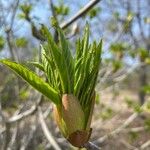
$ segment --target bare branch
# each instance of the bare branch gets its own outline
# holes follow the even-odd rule
[[[98,3],[102,0],[90,0],[89,3],[88,3],[80,10],[73,16],[67,21],[61,24],[60,26],[63,30],[64,29],[66,28],[78,19],[84,15],[90,10]]]
[[[14,116],[7,120],[8,123],[12,123],[18,121],[19,121],[28,116],[34,114],[32,113],[36,112],[37,108],[40,104],[42,100],[41,96],[42,98],[42,94],[36,104],[31,107],[30,109],[24,112]]]
[[[102,0],[91,0],[91,2],[90,0],[88,4],[87,4],[81,9],[72,17],[67,21],[61,24],[60,25],[61,28],[64,29],[71,25],[71,24],[84,15],[90,10],[99,2]],[[35,26],[33,22],[32,22],[30,18],[27,20],[30,24],[31,22],[32,32],[33,36],[42,41],[43,41],[45,40],[41,33],[39,31]],[[50,0],[50,4],[52,8],[53,6],[53,4],[51,0]],[[55,11],[54,13],[52,9],[53,16],[54,14],[55,16]]]
[[[146,148],[150,147],[150,140],[146,141],[144,144],[143,143],[139,149],[134,149],[137,150],[146,150]]]
[[[123,131],[124,127],[125,128],[130,124],[137,118],[138,114],[139,113],[133,113],[120,127],[111,132],[96,140],[94,143],[96,142],[97,143],[102,143],[106,140],[118,134],[122,131]]]
[[[95,143],[89,142],[85,144],[84,147],[85,148],[88,150],[101,150],[101,148],[94,144]]]
[[[61,150],[61,149],[57,143],[54,139],[54,138],[51,133],[50,133],[45,121],[44,118],[41,108],[42,107],[38,107],[39,119],[43,132],[49,142],[53,147],[53,148],[57,150]]]
[[[107,134],[102,137],[101,137],[95,141],[93,142],[96,143],[102,143],[108,139],[115,136],[120,133],[134,121],[139,115],[139,114],[140,113],[136,112],[134,113],[130,116],[129,117],[123,124],[116,129],[111,132]],[[147,105],[146,101],[141,107],[141,109]]]

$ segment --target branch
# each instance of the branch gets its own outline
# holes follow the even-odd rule
[[[52,145],[55,150],[61,150],[61,149],[57,143],[54,139],[51,133],[50,133],[45,121],[44,118],[42,111],[40,106],[38,107],[39,119],[40,123],[44,134],[47,139],[51,145]]]
[[[12,59],[12,60],[17,61],[18,61],[18,57],[17,53],[14,49],[13,46],[13,42],[10,40],[14,38],[12,33],[13,29],[14,22],[17,10],[19,4],[19,0],[17,0],[12,11],[12,15],[10,19],[10,25],[7,25],[7,23],[5,23],[5,28],[6,38],[8,46]]]
[[[139,114],[140,113],[136,112],[134,113],[130,116],[129,117],[121,126],[111,132],[107,134],[102,137],[101,137],[94,142],[95,143],[102,143],[106,140],[110,138],[115,136],[121,132],[131,124],[139,115]],[[147,105],[147,102],[145,102],[141,107],[141,109]]]
[[[125,128],[130,124],[137,118],[138,114],[139,113],[133,113],[120,127],[109,133],[105,135],[97,140],[96,139],[96,143],[102,143],[106,140],[118,134],[122,131],[123,131],[124,127]]]
[[[73,16],[67,21],[61,24],[60,25],[61,28],[64,29],[71,25],[71,24],[84,15],[90,10],[99,2],[102,0],[90,0],[89,3],[88,3]],[[27,20],[30,24],[31,22],[32,32],[33,36],[38,39],[42,41],[43,41],[45,40],[41,33],[40,32],[36,27],[33,22],[32,23],[30,16],[29,18],[29,15]],[[51,0],[50,0],[50,4],[52,8],[53,6],[53,4]],[[53,11],[52,9],[53,16],[54,15],[55,15]]]
[[[50,10],[51,8],[52,15],[55,19],[55,21],[56,19],[58,23],[58,21],[57,17],[54,7],[53,0],[49,0]],[[58,40],[58,34],[55,28],[54,33],[54,40],[57,44]]]
[[[147,141],[143,144],[141,145],[139,149],[134,149],[137,150],[146,150],[149,146],[150,148],[150,140]]]
[[[84,147],[85,148],[88,150],[101,150],[101,148],[94,144],[95,143],[89,142],[85,144]]]
[[[60,26],[63,30],[64,29],[66,28],[74,22],[85,14],[90,10],[98,3],[102,0],[90,0],[89,3],[88,3],[81,9],[73,16],[67,21],[61,24]]]
[[[33,138],[35,134],[35,133],[37,130],[37,123],[36,125],[32,125],[31,129],[30,130],[29,135],[25,135],[23,136],[20,148],[20,150],[26,150],[29,144]]]
[[[17,121],[19,121],[30,115],[32,115],[35,111],[36,113],[37,108],[40,104],[42,101],[42,96],[43,98],[42,94],[36,104],[31,107],[30,109],[24,112],[14,116],[7,120],[7,123],[13,123]]]
[[[6,122],[6,118],[2,111],[1,101],[1,97],[0,100],[0,116],[2,121],[0,121],[4,124],[5,128],[5,137],[3,143],[5,144],[1,147],[3,147],[3,150],[7,150],[8,144],[9,144],[10,136],[10,127],[8,123]]]

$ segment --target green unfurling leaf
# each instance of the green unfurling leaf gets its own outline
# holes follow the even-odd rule
[[[8,60],[0,60],[0,62],[7,66],[21,77],[28,83],[37,90],[45,96],[47,97],[57,105],[58,105],[60,101],[59,96],[59,95],[53,88],[49,86],[49,84],[44,81],[33,72],[28,69],[24,66],[15,62],[12,62]]]
[[[48,48],[50,51],[50,53],[56,66],[58,72],[61,80],[61,82],[63,93],[71,93],[70,82],[69,74],[67,68],[68,70],[68,67],[65,61],[66,58],[65,57],[62,50],[57,46],[52,37],[52,35],[51,35],[46,27],[43,27],[43,31],[46,38],[48,42]]]

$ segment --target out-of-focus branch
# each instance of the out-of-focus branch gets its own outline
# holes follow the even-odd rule
[[[124,130],[122,129],[124,129],[136,119],[138,115],[138,113],[133,113],[120,127],[111,132],[96,140],[94,143],[102,143],[108,139],[112,137],[113,137],[118,134],[122,131]]]
[[[11,40],[13,33],[12,35],[12,30],[14,29],[12,29],[14,24],[14,20],[16,15],[17,9],[19,5],[19,0],[17,0],[15,4],[14,5],[12,12],[12,15],[10,19],[10,22],[9,26],[6,22],[7,21],[4,21],[5,23],[5,30],[7,42],[10,53],[13,60],[18,61],[18,57],[16,52],[13,48],[13,45]]]
[[[118,128],[107,134],[102,137],[101,137],[95,141],[93,142],[96,143],[102,143],[108,139],[111,138],[124,131],[124,129],[128,127],[139,115],[139,114],[140,113],[136,112],[134,113],[130,116],[129,116],[125,122],[120,126]],[[145,102],[141,107],[141,108],[146,107],[144,106],[148,103]]]
[[[131,22],[131,25],[129,29],[129,33],[133,41],[135,47],[136,49],[139,45],[138,41],[134,34],[132,30],[133,24]],[[128,15],[131,11],[131,5],[130,1],[126,1],[127,6],[126,10],[127,8],[127,13]]]
[[[66,28],[78,19],[84,15],[90,10],[98,3],[102,0],[90,0],[89,3],[88,3],[81,9],[73,16],[67,21],[61,24],[60,26],[63,30],[64,29]]]
[[[40,104],[42,101],[42,100],[41,96],[42,98],[42,94],[35,105],[34,105],[28,110],[24,112],[14,116],[7,120],[8,123],[13,123],[17,121],[19,121],[30,115],[32,115],[35,111],[36,113],[37,108]]]
[[[58,21],[57,17],[54,7],[53,0],[49,0],[50,7],[51,9],[52,15],[55,19],[55,21],[56,19],[58,23]],[[58,40],[58,34],[55,28],[54,36],[54,40],[57,44]]]
[[[84,15],[90,10],[99,2],[102,0],[90,0],[92,1],[88,1],[90,2],[88,3],[73,16],[67,21],[61,24],[60,25],[61,28],[64,29],[71,25],[71,24]],[[27,20],[30,24],[31,22],[32,32],[33,36],[42,41],[43,41],[45,40],[41,33],[40,32],[35,26],[33,22],[32,22],[30,18],[27,19]],[[51,0],[49,1],[52,3],[50,3],[53,8],[53,4]],[[55,15],[54,13],[53,15]]]
[[[10,127],[6,120],[6,118],[3,113],[2,111],[1,102],[1,98],[0,100],[0,116],[2,121],[2,125],[3,123],[5,127],[5,138],[3,142],[4,143],[3,146],[3,150],[7,150],[8,144],[9,144],[10,136]]]
[[[16,15],[17,9],[19,5],[20,0],[16,0],[16,1],[15,5],[13,9],[13,13],[11,19],[10,25],[10,29],[12,29],[14,22],[15,17]]]
[[[20,145],[20,150],[26,150],[28,145],[31,141],[33,137],[34,136],[36,131],[37,131],[37,124],[33,125],[32,125],[30,130],[29,135],[24,135],[24,137],[22,138],[21,147]]]
[[[134,149],[137,150],[146,150],[149,146],[150,148],[150,140],[147,141],[143,144],[141,145],[139,149]]]
[[[42,111],[40,106],[38,107],[39,119],[40,123],[44,134],[47,139],[51,145],[52,145],[55,150],[61,150],[61,149],[57,143],[54,139],[51,133],[50,133],[45,121],[44,118]]]
[[[94,144],[95,143],[89,142],[85,144],[84,147],[85,148],[88,150],[101,150],[101,148]]]
[[[142,25],[142,21],[141,23],[142,19],[141,14],[141,7],[140,9],[141,4],[140,1],[137,0],[137,16],[136,14],[137,18],[137,21],[139,26],[140,34],[142,38],[143,42],[144,41],[146,40],[143,29],[144,29]]]

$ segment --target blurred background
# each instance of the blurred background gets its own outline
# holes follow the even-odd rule
[[[54,36],[54,40],[58,40],[54,30],[51,26],[50,21],[52,16],[56,18],[63,29],[67,38],[70,42],[70,46],[74,54],[75,48],[76,38],[82,37],[84,25],[88,22],[90,26],[90,41],[103,39],[103,47],[102,60],[96,89],[97,93],[92,125],[93,132],[90,140],[105,150],[126,150],[131,149],[138,150],[142,149],[146,150],[150,150],[150,120],[149,116],[150,110],[150,24],[150,0],[97,0],[80,0],[59,0],[55,1],[49,0],[0,0],[0,59],[8,58],[14,61],[25,64],[33,70],[38,71],[28,62],[40,60],[40,45],[44,42],[40,33],[41,25],[43,24],[49,27]],[[75,149],[68,144],[60,134],[53,119],[52,112],[52,107],[50,103],[44,100],[45,98],[40,95],[18,77],[2,65],[0,65],[0,149],[8,150],[40,150],[63,149]],[[42,118],[49,130],[51,140],[47,139],[42,128]],[[39,118],[38,106],[41,106],[41,113],[43,117]],[[77,18],[73,20],[71,24],[67,23],[77,14]],[[77,13],[85,9],[86,11],[80,15]],[[87,5],[91,5],[92,1],[96,2],[87,9]]]

